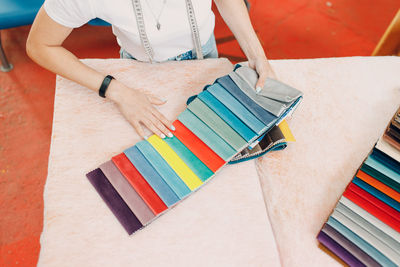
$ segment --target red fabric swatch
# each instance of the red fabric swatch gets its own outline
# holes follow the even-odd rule
[[[167,209],[167,207],[157,194],[142,176],[126,156],[124,152],[113,157],[112,160],[113,162],[135,190],[149,207],[152,211],[156,215],[162,212]]]
[[[177,120],[172,123],[176,129],[173,133],[184,145],[204,163],[209,169],[215,173],[217,170],[225,164],[225,161],[220,157],[212,150],[200,139],[181,123],[181,122]]]
[[[351,183],[343,194],[343,196],[347,198],[362,208],[382,221],[400,233],[400,221],[399,221],[389,213],[379,207],[385,205],[387,206],[384,208],[388,208],[393,209],[363,190],[354,184]],[[366,194],[365,193],[369,195],[367,199],[358,193]],[[379,202],[377,201],[381,202],[377,205],[374,204]],[[356,192],[352,190],[354,188]]]
[[[350,190],[367,200],[382,210],[389,214],[393,217],[400,222],[400,212],[399,212],[385,203],[369,193],[361,188],[355,184],[351,183],[349,186]]]

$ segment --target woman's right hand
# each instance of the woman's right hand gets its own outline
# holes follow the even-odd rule
[[[175,129],[171,122],[152,105],[161,105],[166,102],[156,97],[128,87],[116,80],[112,80],[106,93],[106,97],[114,101],[117,105],[119,109],[124,116],[136,130],[139,135],[146,139],[142,125],[146,126],[148,129],[162,138],[173,136],[170,129],[174,131]]]

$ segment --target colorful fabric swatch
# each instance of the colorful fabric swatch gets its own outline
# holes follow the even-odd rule
[[[400,151],[381,138],[366,159],[343,194],[317,238],[323,244],[335,254],[351,266],[377,266],[400,266]],[[335,246],[334,241],[360,262],[358,263],[351,257]],[[395,127],[392,121],[389,127]],[[340,236],[331,231],[337,231]],[[344,244],[343,237],[347,240]],[[326,238],[326,235],[332,239]]]
[[[176,137],[188,148],[211,170],[215,173],[219,168],[223,166],[226,162],[220,157],[211,149],[199,138],[183,125],[180,121],[176,120],[173,124],[175,128],[174,135]]]
[[[196,97],[192,97],[186,109],[178,115],[178,120],[172,122],[175,128],[173,137],[161,138],[157,135],[153,135],[131,147],[102,165],[97,169],[87,174],[87,177],[126,230],[130,234],[147,225],[161,214],[178,203],[205,184],[219,169],[229,162],[248,160],[273,150],[279,150],[285,148],[287,144],[284,135],[281,130],[275,123],[294,110],[301,99],[301,93],[293,103],[282,110],[281,116],[273,116],[270,111],[256,103],[266,96],[251,95],[251,99],[231,79],[227,90],[217,82],[208,87]],[[297,90],[279,83],[289,97],[297,94]],[[246,150],[250,144],[255,144],[250,155],[240,153]],[[254,70],[249,69],[243,72],[253,74]],[[235,71],[246,67],[238,66]],[[291,133],[286,125],[285,131]],[[222,81],[230,78],[226,76]]]
[[[98,168],[87,174],[87,177],[96,190],[107,205],[128,233],[131,234],[139,229],[143,226],[134,214],[108,180],[102,171]]]
[[[196,116],[208,126],[217,134],[227,143],[236,150],[240,150],[247,145],[247,142],[237,133],[221,118],[203,102],[197,98],[188,105],[188,109]]]
[[[129,160],[124,153],[122,153],[112,158],[113,163],[115,164],[124,176],[133,187],[137,193],[141,196],[144,201],[156,215],[162,212],[168,208],[161,199],[152,188],[146,181],[140,173],[133,165]]]
[[[144,225],[150,222],[155,216],[149,207],[135,190],[129,183],[128,181],[121,173],[112,161],[108,161],[100,166],[100,168],[104,174],[128,206],[137,217],[142,224]]]
[[[238,103],[240,103],[244,106],[259,120],[265,125],[269,128],[275,124],[278,118],[252,100],[245,92],[243,92],[241,88],[227,75],[217,79],[217,85],[219,85],[227,91],[231,95],[236,99]],[[222,102],[220,98],[217,97],[218,90],[214,89],[215,93],[212,94],[215,96]],[[253,129],[255,132],[259,133],[257,130]],[[225,95],[221,95],[218,97],[222,97]]]
[[[202,100],[206,104],[220,117],[229,125],[240,135],[248,142],[253,139],[258,135],[248,127],[237,117],[226,107],[211,94],[207,90],[198,95],[198,98]]]
[[[279,125],[279,127],[282,132],[284,136],[286,141],[289,142],[295,142],[296,140],[293,134],[290,129],[288,124],[286,120],[283,120]]]
[[[164,140],[174,151],[184,162],[203,182],[205,181],[213,175],[213,173],[200,159],[196,157],[197,156],[185,146],[179,139],[174,136],[175,137],[169,138],[167,138]]]
[[[154,190],[167,206],[169,207],[173,205],[180,200],[171,188],[157,172],[154,167],[150,164],[139,150],[137,146],[134,146],[124,151],[125,154],[135,167],[142,175],[143,177]]]
[[[191,191],[189,187],[185,184],[171,167],[162,157],[152,145],[146,141],[139,141],[136,145],[139,150],[144,156],[149,163],[153,166],[158,173],[179,198],[181,199],[188,195]]]
[[[208,125],[203,122],[198,118],[189,110],[186,110],[179,114],[177,119],[181,122],[191,131],[197,136],[222,158],[226,161],[238,152],[232,147],[222,138],[213,131]]]
[[[259,135],[267,128],[262,122],[258,119],[259,117],[254,116],[247,108],[221,86],[218,84],[214,84],[207,88],[208,93],[209,92],[229,109],[240,119],[252,130]]]
[[[201,180],[184,162],[161,138],[155,135],[153,135],[147,139],[149,142],[157,151],[168,163],[171,167],[179,176],[191,190],[194,190],[202,184]]]

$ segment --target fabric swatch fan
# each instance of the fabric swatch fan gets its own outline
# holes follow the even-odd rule
[[[237,65],[230,74],[219,78],[211,85],[207,85],[201,93],[189,99],[187,107],[173,123],[176,129],[172,138],[167,137],[163,139],[155,135],[139,142],[87,174],[89,180],[128,233],[129,235],[142,228],[198,189],[208,181],[227,163],[235,163],[262,155],[269,151],[282,149],[286,147],[287,124],[283,120],[294,111],[302,99],[302,92],[273,79],[268,79],[263,89],[257,93],[255,87],[258,77],[255,71],[245,66]]]

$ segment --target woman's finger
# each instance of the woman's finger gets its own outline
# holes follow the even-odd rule
[[[153,107],[151,111],[153,115],[157,118],[167,127],[173,131],[175,130],[175,128],[171,122],[170,120],[169,120],[161,113],[156,109],[154,108]]]
[[[261,91],[265,84],[265,83],[267,76],[266,72],[261,72],[263,73],[259,73],[259,78],[256,84],[256,91],[257,93]]]
[[[163,134],[169,137],[173,137],[172,133],[170,131],[156,116],[153,116],[149,119],[152,121],[153,125],[157,127]]]
[[[145,138],[145,136],[144,131],[142,127],[138,121],[132,121],[130,122],[131,124],[135,129],[138,134],[143,138]]]
[[[166,137],[165,134],[160,131],[153,123],[150,119],[143,119],[142,122],[147,128],[155,134],[162,138],[163,140]]]

